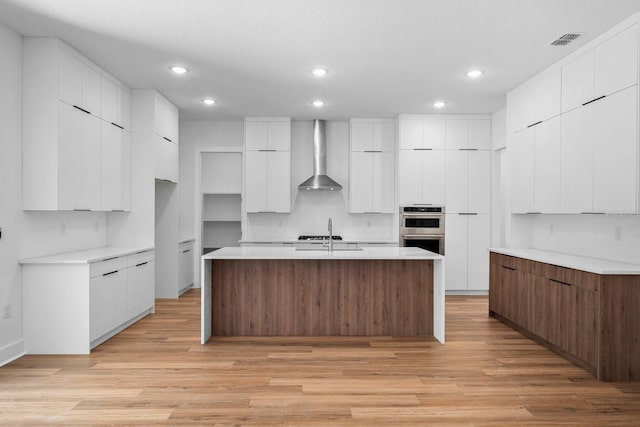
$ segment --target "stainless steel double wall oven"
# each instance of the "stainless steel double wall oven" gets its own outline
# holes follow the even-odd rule
[[[419,247],[440,254],[444,255],[445,238],[445,210],[443,206],[404,206],[400,208],[400,231],[399,242],[400,246],[411,247]]]

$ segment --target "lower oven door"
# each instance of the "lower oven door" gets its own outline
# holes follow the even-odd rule
[[[400,245],[406,247],[417,247],[439,254],[444,255],[444,235],[402,235],[400,241]]]

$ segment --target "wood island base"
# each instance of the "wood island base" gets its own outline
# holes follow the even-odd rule
[[[212,264],[212,336],[347,336],[351,335],[374,336],[433,336],[433,313],[434,283],[433,260],[282,259],[213,259]]]

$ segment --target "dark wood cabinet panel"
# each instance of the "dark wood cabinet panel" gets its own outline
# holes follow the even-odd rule
[[[416,260],[213,260],[212,271],[212,325],[213,335],[221,336],[240,335],[263,336],[339,336],[348,335],[429,336],[433,334],[433,261]]]
[[[599,379],[608,381],[640,380],[640,275],[602,275],[535,261],[491,253],[490,286],[490,315],[494,315],[529,336],[547,345],[552,349],[593,373]]]

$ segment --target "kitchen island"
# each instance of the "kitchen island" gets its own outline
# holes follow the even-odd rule
[[[419,248],[403,247],[374,247],[357,250],[297,250],[291,247],[235,247],[220,249],[202,256],[201,263],[202,296],[201,341],[204,345],[211,336],[245,335],[250,336],[337,336],[345,335],[432,336],[444,344],[445,327],[444,276],[444,257]]]

